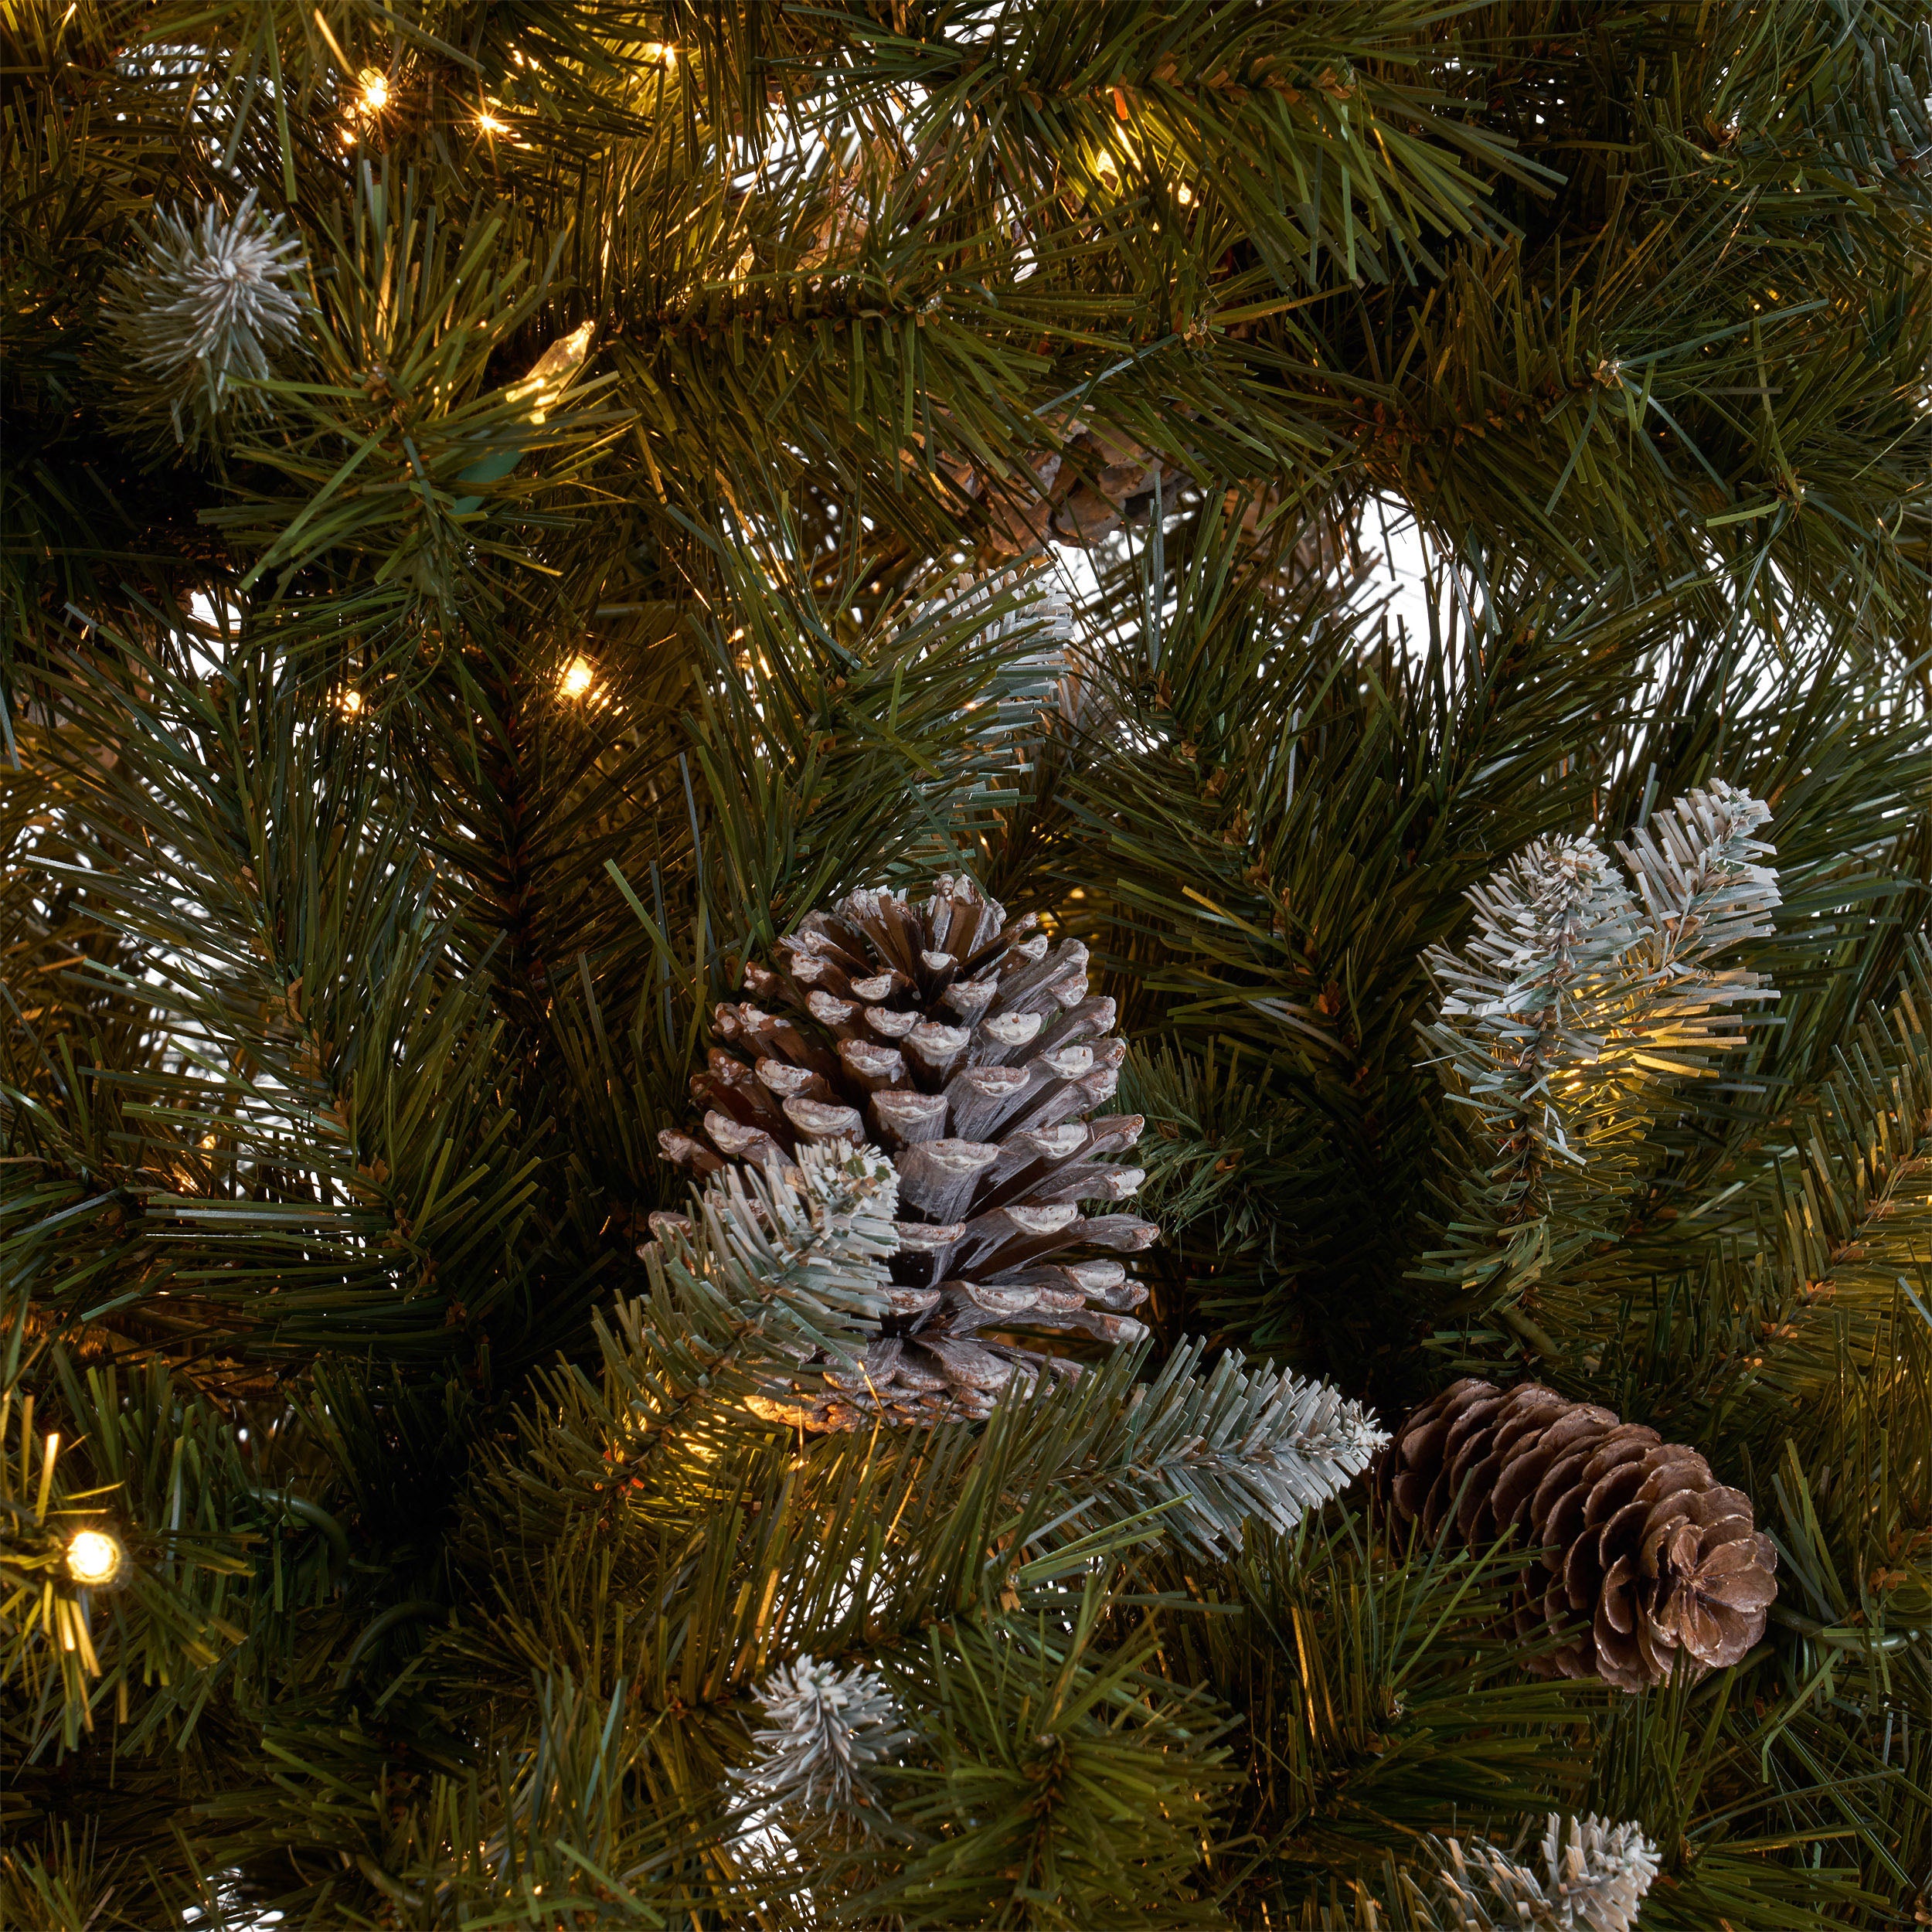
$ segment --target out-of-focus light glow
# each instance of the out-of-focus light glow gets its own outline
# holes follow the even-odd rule
[[[573,658],[563,673],[560,686],[563,694],[570,699],[581,699],[589,693],[595,682],[595,668],[589,660],[580,655]]]
[[[84,1530],[77,1532],[68,1542],[66,1554],[66,1568],[74,1581],[87,1587],[97,1587],[112,1582],[121,1567],[124,1555],[119,1543],[111,1536],[96,1530]]]

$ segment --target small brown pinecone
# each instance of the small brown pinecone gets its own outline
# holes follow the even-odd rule
[[[1737,1662],[1761,1638],[1776,1592],[1774,1548],[1754,1527],[1750,1499],[1716,1481],[1702,1456],[1598,1406],[1569,1402],[1545,1386],[1524,1383],[1505,1392],[1478,1379],[1460,1380],[1405,1420],[1376,1468],[1376,1492],[1393,1522],[1418,1524],[1429,1540],[1449,1537],[1480,1550],[1507,1536],[1518,1549],[1539,1552],[1519,1577],[1513,1604],[1516,1632],[1526,1638],[1545,1631],[1567,1640],[1534,1667],[1570,1677],[1594,1676],[1631,1692],[1664,1682],[1681,1652],[1697,1673]]]
[[[1083,1216],[1079,1203],[1127,1199],[1145,1176],[1112,1159],[1138,1140],[1141,1116],[1086,1117],[1114,1094],[1125,1043],[1112,1036],[1114,1002],[1087,994],[1087,949],[1071,940],[1053,947],[1031,914],[1013,923],[968,879],[942,876],[922,905],[886,891],[858,891],[780,943],[781,971],[749,965],[744,982],[760,1004],[719,1004],[708,1072],[692,1080],[702,1128],[659,1136],[665,1153],[702,1175],[734,1162],[784,1165],[801,1143],[873,1144],[888,1153],[898,1174],[898,1250],[889,1263],[898,1302],[857,1376],[832,1379],[845,1396],[814,1421],[843,1427],[882,1410],[894,1417],[985,1416],[1013,1379],[1072,1372],[1072,1364],[1019,1345],[1013,1331],[1080,1331],[1110,1344],[1138,1339],[1147,1330],[1128,1312],[1146,1297],[1120,1262],[1080,1251],[1134,1252],[1151,1244],[1158,1229],[1129,1213]]]
[[[935,464],[964,495],[984,504],[988,512],[981,546],[995,558],[1024,554],[1052,539],[1088,548],[1127,522],[1137,522],[1148,514],[1162,468],[1159,457],[1123,432],[1060,417],[1046,419],[1043,426],[1058,435],[1058,442],[1033,449],[1007,474],[996,476],[942,444],[936,451]]]

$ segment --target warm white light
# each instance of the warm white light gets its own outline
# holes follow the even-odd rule
[[[674,45],[665,43],[646,43],[642,49],[645,57],[666,67],[675,66],[677,60],[677,49]]]
[[[114,1537],[97,1531],[84,1529],[75,1534],[66,1546],[66,1562],[70,1575],[78,1584],[96,1587],[111,1582],[120,1571],[124,1557],[121,1546]]]
[[[1176,190],[1176,196],[1180,205],[1185,207],[1192,206],[1195,199],[1193,192],[1187,184],[1184,182],[1179,185]]]
[[[365,69],[357,76],[361,93],[359,106],[361,112],[366,115],[380,114],[389,103],[389,87],[386,77],[379,70]]]
[[[339,708],[345,715],[354,716],[363,709],[365,700],[359,691],[349,688],[342,692],[339,700]]]
[[[580,655],[573,658],[565,669],[561,679],[561,689],[566,698],[581,699],[590,690],[595,679],[594,668],[589,660]]]
[[[495,135],[509,133],[509,124],[487,112],[478,114],[477,124],[480,130],[488,134]]]

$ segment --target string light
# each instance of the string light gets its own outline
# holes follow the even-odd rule
[[[356,91],[349,104],[340,137],[344,147],[354,147],[359,140],[360,123],[375,121],[389,105],[390,91],[388,80],[382,71],[370,66],[360,69],[355,78]]]
[[[645,43],[641,49],[645,57],[665,68],[674,67],[677,63],[678,53],[675,46],[669,43]]]
[[[123,1550],[114,1537],[97,1530],[83,1530],[76,1533],[67,1543],[65,1561],[72,1580],[84,1587],[99,1587],[113,1582],[122,1567]]]
[[[1192,206],[1196,198],[1191,188],[1183,182],[1177,185],[1176,197],[1180,205],[1184,207]]]
[[[509,396],[513,403],[535,402],[529,420],[539,426],[545,422],[547,409],[557,400],[566,385],[581,367],[588,354],[595,325],[587,321],[550,345],[524,379],[510,389]]]
[[[566,698],[580,699],[590,692],[595,682],[595,668],[587,658],[580,655],[573,658],[563,673],[560,681],[560,688]]]
[[[352,716],[359,714],[364,708],[365,700],[359,691],[353,689],[346,689],[341,693],[338,701],[339,709],[345,716]]]
[[[480,130],[488,134],[495,135],[506,134],[509,131],[509,124],[485,111],[479,114],[477,118],[477,125]]]

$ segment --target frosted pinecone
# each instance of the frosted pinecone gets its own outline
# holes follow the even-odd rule
[[[779,944],[780,970],[749,966],[744,984],[759,1003],[719,1005],[709,1070],[692,1083],[704,1115],[699,1131],[661,1135],[665,1152],[701,1175],[731,1163],[790,1165],[800,1145],[837,1142],[883,1148],[898,1172],[897,1248],[889,1262],[895,1304],[856,1374],[837,1375],[809,1420],[817,1427],[859,1427],[882,1412],[900,1420],[985,1416],[1009,1386],[1075,1371],[1065,1359],[1022,1345],[1020,1334],[1077,1331],[1111,1345],[1140,1338],[1146,1329],[1128,1313],[1146,1294],[1111,1255],[1145,1249],[1159,1230],[1131,1213],[1083,1213],[1083,1202],[1111,1206],[1133,1196],[1144,1173],[1114,1160],[1138,1140],[1139,1115],[1089,1117],[1114,1093],[1125,1044],[1113,1036],[1114,1002],[1089,993],[1087,949],[1070,939],[1052,946],[1031,914],[1012,922],[968,879],[943,876],[923,904],[883,890],[855,893]]]

